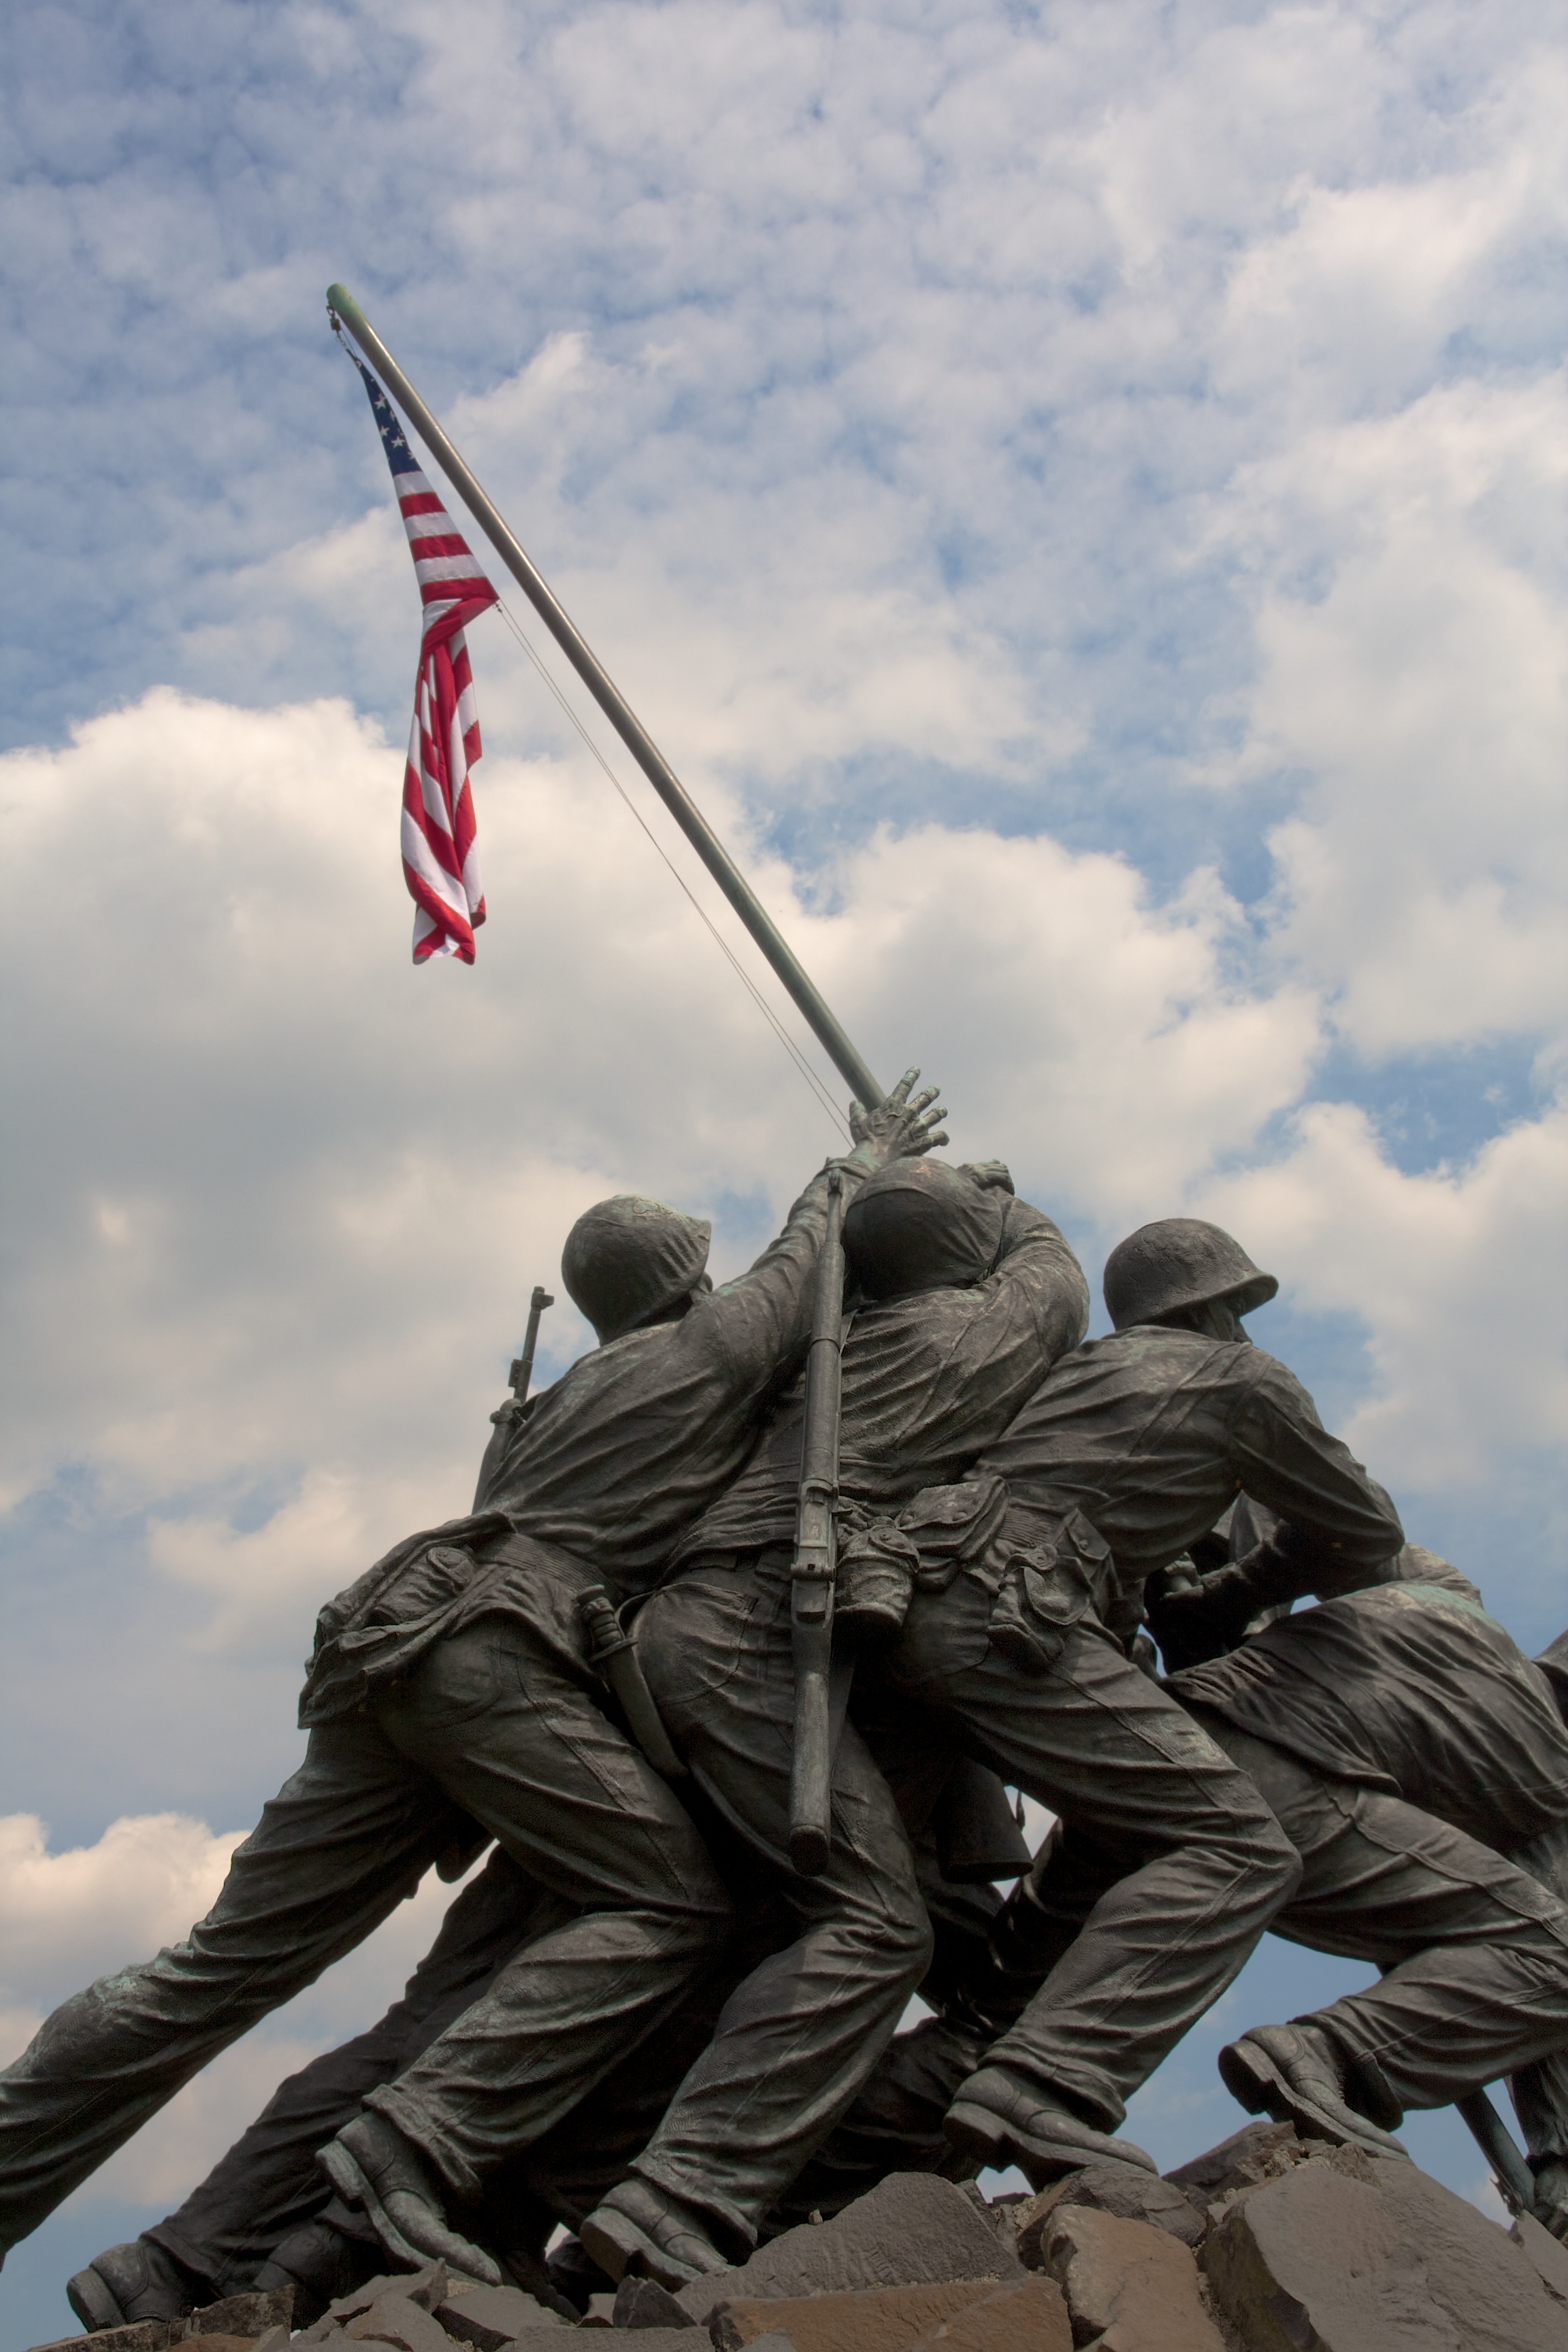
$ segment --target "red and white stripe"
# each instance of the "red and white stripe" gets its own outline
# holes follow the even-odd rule
[[[464,627],[499,599],[421,470],[402,468],[394,477],[424,606],[424,628],[403,797],[402,856],[406,885],[416,905],[412,954],[417,964],[442,954],[475,961],[474,930],[486,919],[468,772],[480,757],[481,744]]]

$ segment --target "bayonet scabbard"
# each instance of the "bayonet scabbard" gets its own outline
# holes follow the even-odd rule
[[[578,1594],[576,1604],[587,1638],[591,1663],[615,1693],[634,1738],[648,1761],[666,1780],[688,1778],[688,1769],[673,1748],[649,1689],[632,1640],[622,1628],[616,1608],[604,1586],[590,1586]]]

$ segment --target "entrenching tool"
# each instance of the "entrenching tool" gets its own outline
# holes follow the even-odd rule
[[[812,1333],[806,1365],[801,1475],[790,1589],[795,1697],[791,1789],[790,1850],[793,1865],[802,1876],[818,1876],[826,1865],[829,1850],[833,1735],[830,1685],[837,1542],[834,1513],[838,1495],[843,1301],[845,1273],[842,1225],[845,1203],[841,1174],[830,1171],[827,1223],[817,1266]]]

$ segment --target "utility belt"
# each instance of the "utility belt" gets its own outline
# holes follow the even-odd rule
[[[1088,1617],[1103,1623],[1111,1612],[1117,1580],[1109,1546],[1078,1506],[1062,1496],[1059,1514],[1031,1496],[1027,1539],[1007,1533],[1010,1496],[1000,1475],[922,1490],[904,1505],[881,1508],[853,1502],[841,1503],[836,1513],[838,1538],[834,1615],[837,1631],[865,1646],[887,1646],[900,1635],[916,1594],[941,1595],[962,1576],[978,1583],[991,1597],[989,1628],[992,1645],[1031,1674],[1044,1674],[1057,1661],[1070,1632]],[[682,1576],[770,1569],[787,1578],[792,1555],[788,1548],[772,1542],[753,1549],[705,1553],[685,1564]]]

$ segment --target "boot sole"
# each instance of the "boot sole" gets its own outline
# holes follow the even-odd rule
[[[1222,2049],[1216,2064],[1225,2086],[1246,2110],[1255,2114],[1267,2112],[1272,2120],[1291,2125],[1306,2136],[1323,2139],[1331,2144],[1360,2146],[1371,2153],[1407,2158],[1408,2153],[1399,2141],[1369,2122],[1345,2121],[1294,2085],[1279,2063],[1258,2046],[1239,2042]]]
[[[997,2169],[1013,2161],[1028,2174],[1033,2167],[1043,2168],[1046,2177],[1034,2184],[1037,2189],[1061,2174],[1100,2165],[1120,2164],[1135,2172],[1158,2173],[1152,2158],[1131,2143],[1096,2147],[1068,2134],[1056,2135],[1022,2129],[979,2102],[959,2099],[950,2107],[942,2126],[947,2137],[964,2154]]]
[[[1000,2169],[1014,2158],[1015,2149],[1013,2137],[1006,2124],[992,2110],[975,2103],[958,2100],[949,2109],[943,2120],[943,2132],[950,2142],[967,2157],[979,2158],[983,2165]]]
[[[609,2207],[586,2217],[578,2229],[579,2241],[596,2266],[618,2284],[627,2275],[647,2276],[673,2294],[705,2274],[676,2260],[630,2218]]]
[[[106,2284],[95,2271],[89,2267],[69,2278],[66,2294],[70,2306],[89,2334],[102,2332],[130,2324],[123,2310]]]

